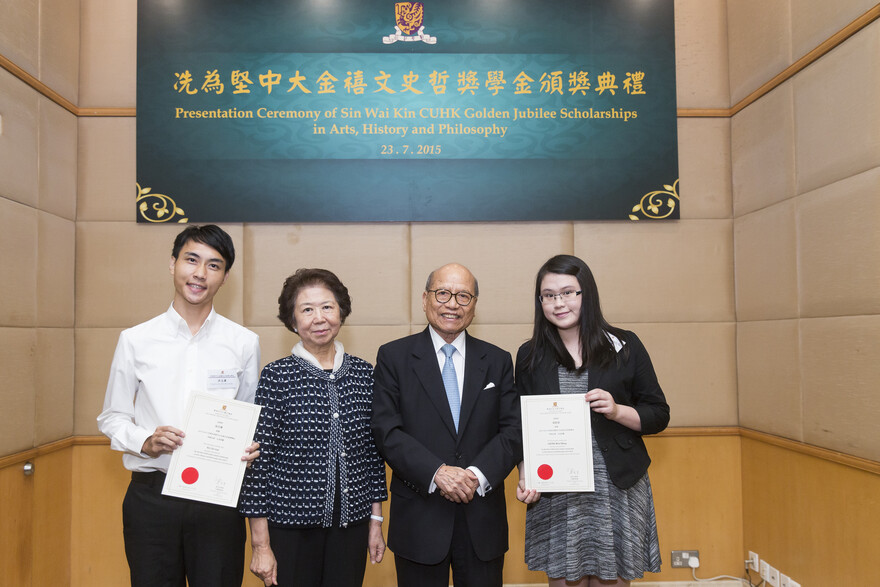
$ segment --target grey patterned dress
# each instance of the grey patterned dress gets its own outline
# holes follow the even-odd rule
[[[525,542],[525,559],[529,569],[546,572],[550,578],[563,578],[574,581],[586,576],[597,576],[604,580],[624,579],[631,580],[643,577],[644,572],[659,572],[661,562],[652,493],[647,473],[629,489],[623,490],[615,486],[608,476],[603,455],[593,436],[592,444],[595,492],[578,493],[545,493],[537,503],[530,505],[527,512]],[[572,373],[559,366],[560,393],[587,393],[588,375]]]

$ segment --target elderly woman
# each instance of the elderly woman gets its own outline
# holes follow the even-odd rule
[[[255,401],[263,407],[255,436],[263,452],[248,471],[241,492],[240,511],[249,518],[253,553],[250,570],[268,585],[327,586],[362,586],[366,563],[365,550],[374,564],[382,560],[385,548],[382,532],[381,502],[387,499],[384,464],[374,445],[370,429],[373,388],[371,364],[344,352],[342,344],[335,340],[352,307],[347,289],[332,272],[321,269],[300,269],[286,280],[279,298],[279,319],[302,340],[293,347],[291,355],[267,365],[262,371]]]

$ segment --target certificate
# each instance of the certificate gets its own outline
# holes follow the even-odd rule
[[[166,495],[232,507],[236,507],[247,462],[241,460],[245,450],[252,442],[261,407],[257,405],[200,393],[192,396],[189,403],[183,428],[185,435],[182,445],[173,451],[162,492]]]
[[[546,492],[585,492],[594,490],[591,433],[590,407],[583,394],[555,394],[548,395],[522,396],[521,401],[525,480],[526,488]]]

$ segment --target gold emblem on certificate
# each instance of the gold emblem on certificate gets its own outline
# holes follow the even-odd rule
[[[590,414],[589,404],[584,400],[583,394],[553,395],[523,396],[521,400],[525,478],[526,487],[543,492],[581,492],[594,490]]]

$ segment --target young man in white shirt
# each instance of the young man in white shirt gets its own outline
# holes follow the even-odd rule
[[[161,492],[172,452],[186,441],[181,427],[190,396],[202,392],[253,403],[259,375],[259,343],[257,335],[213,311],[213,298],[224,283],[235,259],[234,244],[227,233],[215,225],[188,226],[175,238],[170,265],[175,293],[171,307],[163,314],[122,332],[114,355],[102,413],[98,418],[99,430],[111,439],[111,449],[123,451],[123,465],[133,473],[123,504],[123,530],[132,586],[205,587],[240,587],[243,578],[245,530],[244,521],[235,508],[163,496]],[[256,443],[243,449],[243,460],[252,461],[259,453]]]

